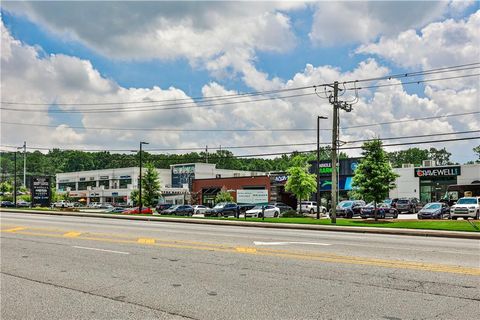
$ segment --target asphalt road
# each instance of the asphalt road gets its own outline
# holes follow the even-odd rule
[[[480,241],[474,240],[362,234],[223,226],[198,225],[61,216],[47,216],[1,212],[1,319],[390,319],[477,319],[480,312]]]

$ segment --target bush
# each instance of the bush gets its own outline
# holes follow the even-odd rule
[[[299,214],[297,211],[293,210],[289,210],[281,214],[281,217],[290,218],[301,218],[305,216],[303,214]]]

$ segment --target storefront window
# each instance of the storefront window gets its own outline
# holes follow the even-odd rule
[[[444,198],[446,193],[447,188],[449,185],[453,185],[457,183],[456,177],[443,177],[433,178],[433,177],[427,180],[420,178],[420,202],[435,202],[440,200]]]
[[[88,185],[89,186],[93,188],[94,187],[96,187],[96,181],[87,181],[89,182],[82,181],[84,182],[79,182],[78,185],[78,190],[87,190]]]
[[[132,180],[131,178],[129,179],[120,179],[119,182],[119,188],[122,189],[127,189],[128,185],[128,184],[132,184]]]
[[[99,186],[104,186],[104,189],[109,189],[109,180],[100,180],[99,182]]]
[[[75,191],[76,189],[75,182],[72,182],[68,183],[59,183],[59,190],[62,191],[66,191],[68,187],[69,188],[71,189],[69,190]]]

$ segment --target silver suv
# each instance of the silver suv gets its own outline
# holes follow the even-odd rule
[[[458,199],[457,203],[450,208],[451,220],[455,220],[460,217],[467,219],[470,217],[476,219],[480,219],[480,197],[465,197]]]
[[[300,212],[305,213],[313,214],[317,212],[317,203],[314,201],[303,201],[302,200],[301,205],[297,206],[297,212],[300,208]],[[320,213],[325,214],[326,214],[327,211],[325,207],[324,206],[320,206]]]

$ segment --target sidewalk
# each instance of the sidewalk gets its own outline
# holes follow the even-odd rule
[[[0,212],[8,212],[49,215],[87,217],[117,219],[147,221],[172,222],[179,223],[238,226],[245,227],[255,227],[281,229],[312,230],[359,233],[402,235],[416,236],[435,237],[470,239],[480,239],[480,232],[445,231],[441,230],[407,229],[397,228],[361,227],[350,227],[327,225],[299,224],[289,223],[280,223],[254,222],[238,220],[223,220],[184,218],[179,218],[163,217],[154,215],[150,216],[139,216],[125,215],[79,212],[57,211],[28,210],[1,208]]]

